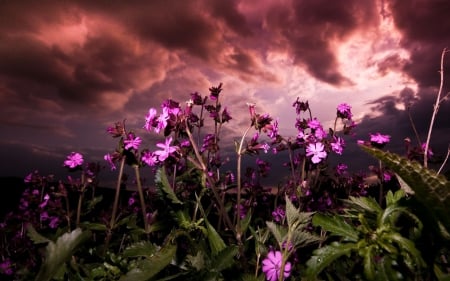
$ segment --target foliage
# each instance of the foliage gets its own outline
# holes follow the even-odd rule
[[[255,104],[248,103],[248,126],[235,143],[236,170],[224,170],[226,162],[221,141],[224,137],[223,129],[233,118],[221,102],[222,83],[209,89],[209,96],[192,93],[185,107],[171,99],[164,101],[159,112],[151,107],[145,117],[144,130],[128,130],[125,121],[117,122],[106,130],[117,142],[116,149],[103,157],[112,170],[117,170],[116,188],[100,188],[98,178],[102,166],[98,163],[85,163],[84,155],[72,151],[63,162],[71,175],[66,182],[32,172],[25,179],[26,186],[16,210],[11,211],[0,225],[0,276],[14,280],[220,280],[303,280],[307,279],[350,280],[448,280],[449,234],[449,183],[445,178],[415,162],[381,150],[391,137],[376,133],[360,147],[380,160],[380,166],[371,170],[377,179],[373,185],[367,185],[367,174],[349,173],[344,163],[331,167],[329,159],[343,152],[346,139],[356,126],[350,106],[344,102],[337,106],[334,127],[325,130],[319,120],[313,116],[309,103],[297,99],[294,103],[296,136],[284,136],[279,132],[278,121],[267,113],[258,113]],[[271,169],[271,163],[262,155],[271,152],[287,156],[286,178],[280,178],[277,188],[264,186],[264,181]],[[155,144],[156,149],[144,146],[143,132],[162,135],[164,140]],[[143,182],[140,173],[145,169],[154,173],[154,183]],[[125,171],[127,165],[135,172],[133,181]],[[414,194],[406,194],[403,190],[413,190]],[[418,156],[424,155],[420,147]]]

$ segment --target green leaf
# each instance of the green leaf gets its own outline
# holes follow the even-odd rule
[[[213,256],[217,255],[220,252],[226,248],[226,244],[220,236],[212,225],[205,219],[205,223],[207,228],[207,234],[208,240],[212,253]]]
[[[73,254],[76,248],[89,238],[91,234],[89,231],[82,232],[81,228],[78,228],[69,233],[66,233],[57,239],[56,243],[50,241],[46,248],[46,253],[44,262],[40,269],[35,281],[47,281],[52,279],[58,272],[66,261],[68,261]]]
[[[99,223],[86,222],[82,222],[80,225],[84,228],[91,230],[98,231],[105,231],[107,230],[107,226],[105,224]]]
[[[313,256],[306,262],[307,268],[306,273],[309,278],[314,278],[324,269],[333,262],[339,258],[344,255],[349,255],[357,247],[355,243],[347,243],[343,244],[336,242],[318,249],[313,252]]]
[[[211,270],[213,270],[219,272],[232,266],[234,262],[234,259],[238,252],[238,247],[236,246],[229,246],[216,255],[213,260],[211,264]]]
[[[407,259],[408,259],[412,257],[414,262],[417,267],[423,267],[426,265],[423,259],[422,258],[420,251],[416,249],[414,242],[404,237],[400,234],[396,232],[387,232],[382,235],[382,238],[390,240],[394,242],[398,245],[400,249],[406,250],[406,251],[411,256],[405,255],[402,256]]]
[[[150,257],[146,259],[138,261],[137,267],[131,270],[124,276],[119,281],[146,281],[153,277],[169,265],[175,256],[177,247],[174,245],[169,243],[164,246],[160,250]]]
[[[273,222],[267,221],[266,224],[268,228],[272,234],[275,238],[278,244],[281,245],[284,241],[285,243],[285,237],[287,233],[287,230],[278,225]]]
[[[177,197],[171,186],[167,177],[166,169],[163,167],[159,169],[158,170],[155,176],[156,187],[166,195],[168,199],[170,199],[172,203],[177,204],[184,204]]]
[[[364,273],[367,279],[370,280],[374,280],[376,275],[375,268],[375,263],[373,259],[375,255],[376,246],[374,245],[370,245],[372,246],[367,247],[362,251],[363,253]]]
[[[441,220],[446,228],[450,228],[450,216],[447,215],[450,213],[450,183],[443,175],[438,175],[433,171],[424,167],[416,161],[411,161],[396,154],[385,152],[379,149],[362,145],[361,148],[368,153],[382,161],[385,165],[399,175],[403,182],[413,190],[417,200],[427,207],[429,211],[435,215],[440,220]]]
[[[186,258],[188,263],[194,268],[198,271],[205,269],[205,261],[204,252],[199,250],[195,256],[189,255],[188,254]]]
[[[52,241],[43,236],[37,232],[31,223],[29,225],[28,223],[26,228],[27,230],[27,234],[30,239],[36,244],[44,244]]]
[[[157,248],[155,245],[148,241],[142,241],[135,243],[126,248],[122,254],[122,256],[126,258],[129,257],[150,257],[155,254],[156,250],[157,252]]]
[[[328,216],[318,213],[313,216],[312,222],[314,226],[319,226],[335,235],[341,236],[346,240],[355,242],[358,241],[359,236],[359,232],[351,225],[346,222],[343,217],[339,216]]]
[[[285,201],[286,199],[286,216],[288,225],[290,229],[301,229],[305,227],[311,220],[312,212],[302,212],[294,206],[287,196],[286,195]]]
[[[349,200],[344,200],[350,208],[352,208],[360,212],[364,212],[373,213],[377,215],[383,211],[382,209],[379,205],[376,200],[370,197],[355,197],[351,196],[350,195]]]

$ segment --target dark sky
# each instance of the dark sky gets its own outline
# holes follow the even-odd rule
[[[411,106],[412,116],[424,142],[440,79],[439,72],[441,51],[450,45],[450,2],[445,0],[348,1],[302,0],[221,1],[197,0],[188,1],[160,0],[156,1],[0,1],[0,128],[2,132],[0,151],[3,158],[0,170],[0,176],[23,176],[36,169],[44,173],[63,174],[62,164],[66,155],[72,151],[82,152],[87,161],[102,161],[103,155],[114,150],[116,143],[105,132],[105,128],[117,121],[127,119],[127,124],[144,137],[144,146],[153,149],[162,136],[150,135],[142,130],[145,115],[150,107],[158,107],[168,97],[184,103],[189,97],[189,93],[197,91],[204,95],[208,94],[208,88],[222,82],[224,86],[222,103],[228,106],[233,118],[228,127],[229,144],[241,134],[248,120],[246,102],[256,103],[259,112],[267,112],[280,119],[281,135],[294,135],[295,113],[291,105],[296,99],[309,100],[314,113],[327,127],[333,123],[337,104],[344,102],[351,104],[355,119],[360,123],[355,139],[367,139],[370,131],[393,135],[389,149],[400,152],[405,137],[414,137],[405,107]],[[450,141],[449,101],[442,102],[432,140],[432,149],[444,156]],[[450,81],[450,55],[445,60],[445,78]],[[360,154],[350,144],[346,157]],[[444,95],[450,90],[445,82]]]

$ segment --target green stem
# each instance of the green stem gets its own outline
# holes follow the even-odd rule
[[[81,178],[81,182],[82,186],[80,192],[77,209],[76,226],[78,227],[80,223],[80,218],[81,214],[82,202],[84,197],[85,187],[86,189],[85,179],[85,175],[83,171]]]
[[[125,156],[123,156],[121,160],[119,171],[118,179],[117,181],[115,197],[113,207],[113,209],[109,226],[111,230],[114,228],[116,217],[118,207],[120,192],[121,185],[124,167],[125,161]]]
[[[219,206],[219,212],[221,213],[225,223],[227,227],[234,231],[231,221],[226,211],[225,207],[223,203],[220,199],[220,197],[216,189],[215,182],[209,175],[208,177],[208,171],[206,166],[195,142],[189,128],[188,120],[186,120],[186,132],[191,143],[194,151],[197,161],[192,159],[191,162],[195,165],[200,168],[205,179],[209,183],[210,187]]]
[[[141,207],[145,230],[148,234],[149,228],[148,222],[147,218],[146,213],[146,208],[143,191],[141,182],[140,177],[139,167],[136,165],[134,166],[136,179],[137,183],[137,187],[140,200]]]
[[[237,160],[237,200],[236,205],[237,203],[236,219],[237,223],[236,224],[236,237],[238,242],[241,241],[241,237],[242,233],[241,234],[240,219],[240,213],[241,193],[241,161],[243,152],[242,151],[243,144],[246,136],[249,131],[252,127],[252,125],[250,125],[245,131],[241,139],[237,153],[238,153]]]

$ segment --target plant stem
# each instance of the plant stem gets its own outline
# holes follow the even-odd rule
[[[410,109],[408,106],[407,110],[410,122],[416,138],[418,145],[418,147],[421,147],[422,143],[419,136],[418,132],[416,128],[413,120],[411,114]]]
[[[216,189],[215,182],[209,175],[208,177],[208,171],[206,166],[195,142],[189,128],[188,120],[186,120],[186,132],[192,145],[195,154],[198,161],[193,161],[193,159],[188,158],[196,167],[200,168],[204,177],[208,183],[210,187],[219,206],[219,211],[222,215],[224,219],[225,225],[233,231],[235,231],[232,226],[231,220],[226,212],[225,207]]]
[[[241,169],[242,149],[245,138],[247,134],[252,127],[252,125],[250,125],[245,131],[241,139],[237,153],[238,153],[237,158],[237,199],[236,206],[237,210],[236,214],[236,237],[239,243],[240,240],[241,242],[241,237],[240,216],[241,193]]]
[[[383,200],[383,195],[384,191],[383,184],[383,172],[382,170],[383,168],[381,160],[379,160],[379,178],[380,182],[379,197],[379,205],[382,206]]]
[[[427,137],[424,150],[424,160],[423,165],[426,169],[427,168],[428,162],[428,152],[431,135],[434,123],[439,107],[441,100],[441,96],[444,80],[444,72],[443,67],[445,54],[448,50],[444,48],[441,55],[440,72],[440,85],[435,105],[434,106],[432,117],[431,119]]]
[[[441,166],[437,172],[437,174],[438,176],[447,162],[450,154],[450,145],[449,145],[447,153],[445,158]]]
[[[136,165],[134,166],[136,179],[137,183],[137,187],[140,200],[141,207],[143,219],[144,221],[145,232],[147,233],[149,230],[148,222],[146,212],[146,208],[143,191],[141,182],[140,178],[140,174],[138,165]]]
[[[116,188],[115,198],[114,200],[113,209],[110,222],[110,226],[109,226],[111,230],[114,228],[116,217],[118,207],[120,192],[121,185],[124,167],[125,161],[125,156],[123,156],[120,163],[119,172]]]
[[[86,189],[85,179],[85,175],[83,171],[81,178],[81,182],[82,186],[80,192],[77,209],[76,226],[78,227],[80,223],[80,218],[81,214],[82,202],[84,197],[85,187]]]

